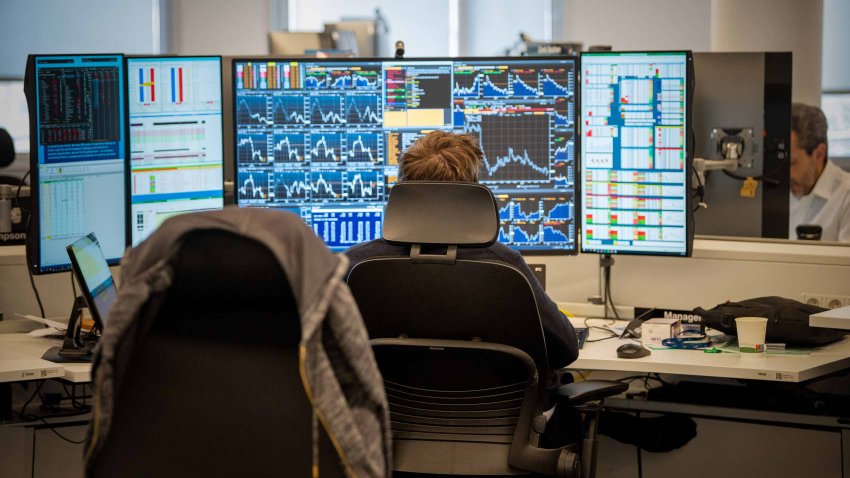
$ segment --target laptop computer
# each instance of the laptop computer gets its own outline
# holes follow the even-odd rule
[[[102,332],[108,320],[110,310],[117,297],[117,287],[99,243],[94,233],[90,233],[66,247],[71,263],[72,272],[81,288],[82,295],[76,298],[62,347],[50,348],[44,355],[44,359],[56,362],[90,362],[98,331]],[[94,321],[94,327],[85,340],[80,337],[81,321],[81,310],[84,306],[88,308]]]

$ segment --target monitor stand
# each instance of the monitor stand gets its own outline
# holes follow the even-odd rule
[[[86,302],[82,296],[78,296],[75,300],[70,315],[65,337],[63,341],[63,345],[52,347],[45,352],[42,359],[58,363],[81,362],[91,362],[93,355],[92,351],[94,344],[93,342],[85,342],[81,339],[82,309],[86,307]]]
[[[602,287],[601,293],[602,297],[602,302],[604,306],[604,313],[603,318],[608,319],[614,319],[617,315],[613,301],[611,297],[610,287],[611,273],[611,268],[615,262],[613,258],[610,254],[604,254],[599,256],[599,264],[602,275],[602,279],[601,283]],[[608,310],[609,302],[614,313],[615,317],[609,317]]]

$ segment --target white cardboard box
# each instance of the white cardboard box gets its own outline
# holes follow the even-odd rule
[[[644,345],[652,345],[661,346],[662,339],[677,337],[681,334],[681,323],[680,319],[666,318],[656,318],[645,321],[641,326],[641,340]]]

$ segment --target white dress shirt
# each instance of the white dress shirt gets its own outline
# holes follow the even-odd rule
[[[850,242],[850,173],[844,171],[830,161],[828,161],[815,186],[808,195],[798,198],[791,194],[789,206],[789,238],[796,239],[796,226],[803,224],[810,225],[820,225],[822,229],[821,241],[831,241]]]

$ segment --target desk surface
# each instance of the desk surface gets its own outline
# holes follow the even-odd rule
[[[585,344],[577,360],[567,368],[578,370],[600,370],[642,373],[654,373],[791,382],[801,382],[850,368],[850,335],[838,342],[812,351],[809,355],[792,355],[768,354],[757,357],[735,353],[707,354],[700,350],[652,350],[652,355],[638,359],[621,359],[616,357],[616,348],[629,340],[613,339]],[[0,334],[0,382],[60,378],[76,383],[89,382],[91,378],[91,363],[56,364],[40,358],[50,346],[61,345],[61,340],[32,337],[25,334]],[[591,339],[604,337],[605,333],[592,329]]]
[[[91,381],[91,363],[71,363],[59,364],[41,359],[41,357],[50,347],[63,344],[61,339],[34,337],[20,333],[13,333],[9,334],[0,334],[0,382],[7,382],[56,378],[62,378],[71,382],[79,383]]]
[[[756,357],[744,354],[726,352],[713,354],[706,353],[701,350],[689,350],[669,349],[663,350],[651,349],[651,355],[637,359],[617,359],[616,350],[622,344],[635,341],[628,339],[613,339],[588,343],[580,350],[579,358],[567,368],[577,370],[600,370],[643,373],[659,373],[790,382],[800,382],[823,376],[841,370],[850,368],[850,335],[838,342],[811,351],[809,355],[766,354]],[[592,329],[591,340],[604,337],[605,333]]]

